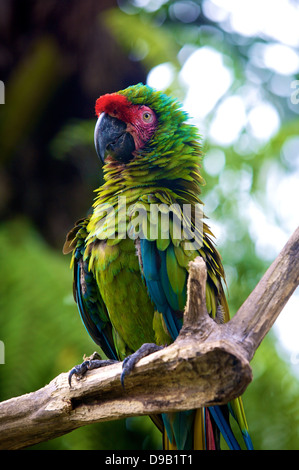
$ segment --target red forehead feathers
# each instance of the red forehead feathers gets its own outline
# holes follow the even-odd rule
[[[131,104],[125,96],[115,93],[112,94],[106,94],[97,99],[95,107],[95,111],[97,116],[104,112],[117,117],[125,122],[129,122],[132,111]]]

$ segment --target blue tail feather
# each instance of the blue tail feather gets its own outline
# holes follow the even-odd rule
[[[240,450],[240,447],[230,427],[225,419],[221,410],[219,406],[210,406],[209,410],[214,420],[217,425],[227,444],[229,446],[230,450]]]

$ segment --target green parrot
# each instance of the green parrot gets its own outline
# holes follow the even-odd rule
[[[225,322],[229,320],[229,312],[223,286],[225,278],[220,256],[212,241],[213,236],[204,220],[200,195],[203,179],[200,174],[201,152],[200,138],[197,128],[188,122],[188,117],[177,100],[140,83],[115,93],[103,95],[96,102],[95,110],[98,118],[95,128],[95,148],[103,163],[104,183],[97,191],[91,215],[78,221],[66,238],[64,253],[72,252],[71,266],[74,272],[74,296],[83,322],[89,334],[108,359],[86,361],[72,369],[69,378],[70,383],[73,375],[83,375],[88,369],[123,360],[122,383],[140,358],[173,342],[178,335],[182,324],[186,297],[189,262],[199,256],[205,261],[207,270],[206,297],[207,310],[215,321]],[[164,449],[219,449],[221,433],[231,449],[241,449],[230,425],[229,415],[239,424],[247,449],[253,449],[241,399],[237,398],[227,405],[153,416],[152,419],[162,432]]]

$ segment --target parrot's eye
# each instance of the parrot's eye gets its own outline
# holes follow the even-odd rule
[[[146,122],[151,122],[153,119],[153,114],[148,111],[145,111],[142,116],[143,121]]]

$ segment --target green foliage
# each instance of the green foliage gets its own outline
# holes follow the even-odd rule
[[[275,337],[270,333],[264,340],[258,349],[252,362],[253,376],[254,380],[245,393],[244,400],[244,404],[248,421],[250,424],[250,430],[256,449],[267,450],[298,450],[299,424],[299,401],[298,378],[294,376],[287,364],[288,359],[280,348],[275,349]]]

